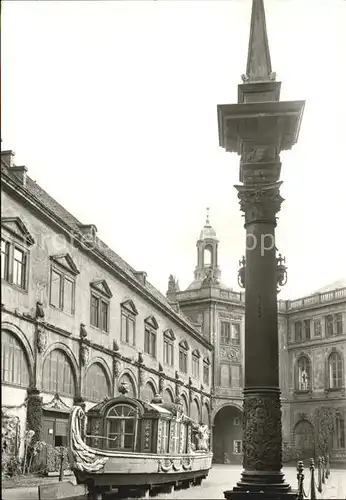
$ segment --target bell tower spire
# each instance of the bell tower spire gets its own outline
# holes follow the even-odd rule
[[[267,33],[265,13],[263,0],[253,0],[252,8],[248,54],[246,75],[245,78],[248,83],[269,81],[275,80],[275,73],[272,72],[271,62],[268,39]]]
[[[210,210],[208,206],[206,209],[206,219],[205,224],[200,234],[200,238],[197,242],[197,265],[195,269],[194,276],[195,280],[201,280],[206,283],[204,284],[215,285],[219,283],[220,271],[218,264],[218,245],[219,241],[217,240],[216,233],[210,222]]]

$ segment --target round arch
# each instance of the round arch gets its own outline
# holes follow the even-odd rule
[[[127,368],[123,370],[119,376],[117,389],[118,391],[118,387],[121,383],[125,383],[128,389],[128,393],[130,397],[132,397],[137,398],[137,394],[138,394],[136,377],[135,376],[131,369]]]
[[[293,431],[293,444],[298,453],[300,458],[309,458],[315,456],[315,446],[314,429],[312,423],[306,418],[301,418],[295,425]]]
[[[303,352],[299,353],[294,362],[294,380],[295,384],[294,385],[296,390],[301,390],[301,391],[310,389],[312,386],[312,361],[311,357],[307,354]]]
[[[64,351],[64,352],[69,359],[69,360],[72,364],[73,369],[75,378],[76,380],[76,390],[78,386],[78,390],[79,388],[79,378],[77,375],[79,372],[79,365],[75,356],[72,350],[66,345],[61,342],[56,342],[52,344],[46,349],[44,356],[42,360],[42,364],[43,366],[45,360],[50,353],[54,350],[59,350]]]
[[[171,387],[169,386],[167,386],[164,391],[163,394],[163,398],[164,402],[169,403],[174,403],[174,393]]]
[[[204,402],[202,406],[202,411],[201,420],[203,424],[210,426],[211,422],[210,410],[209,406],[207,402]]]
[[[108,364],[103,358],[99,357],[94,357],[89,360],[89,361],[85,368],[85,373],[87,373],[90,367],[95,363],[97,363],[102,366],[105,372],[107,379],[111,392],[112,392],[112,380],[113,378],[112,373],[108,365]]]
[[[212,442],[213,446],[214,462],[219,463],[226,463],[241,464],[242,458],[242,443],[243,439],[242,418],[242,409],[240,405],[226,402],[216,408],[213,417],[213,424],[212,428],[213,436]]]
[[[71,352],[69,348],[63,344],[59,343],[55,343],[47,350],[42,362],[41,373],[41,386],[44,391],[67,396],[73,398],[80,394],[80,381],[77,370],[74,356],[71,356]]]
[[[326,387],[333,388],[341,388],[343,384],[342,382],[344,378],[345,368],[344,357],[343,352],[336,348],[337,347],[333,347],[327,351],[325,362],[325,377]],[[340,360],[341,366],[341,370],[336,367],[336,378],[341,381],[334,387],[335,381],[332,380],[331,373],[331,368],[330,361],[332,356],[336,356]]]
[[[201,419],[201,411],[200,404],[197,398],[196,397],[192,400],[190,410],[190,418],[198,422],[199,423]]]
[[[26,336],[19,327],[9,322],[1,322],[1,331],[6,331],[13,335],[16,339],[21,345],[26,356],[28,365],[29,373],[29,385],[32,386],[34,382],[34,356],[32,348]]]
[[[150,403],[153,399],[157,392],[156,384],[152,378],[148,378],[141,392],[141,398],[145,401]]]
[[[180,396],[183,406],[183,413],[186,415],[190,414],[189,413],[188,402],[188,398],[187,396],[184,392],[180,394]]]
[[[233,402],[230,404],[229,402],[225,402],[213,409],[211,417],[211,423],[214,424],[215,418],[218,413],[224,408],[229,407],[234,408],[240,411],[242,415],[243,410],[243,406],[241,404]]]
[[[106,363],[102,358],[93,358],[88,364],[85,372],[83,388],[83,392],[88,400],[98,402],[104,400],[105,397],[109,397],[113,394],[112,391],[112,385],[111,381],[110,372]]]

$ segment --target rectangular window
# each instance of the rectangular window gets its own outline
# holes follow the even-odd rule
[[[10,247],[9,243],[2,239],[1,240],[1,278],[7,281],[9,280],[9,247]]]
[[[174,426],[174,429],[170,429],[173,431],[170,446],[170,452],[176,454],[174,453],[179,453],[180,433],[181,426],[180,422],[171,422],[171,426]]]
[[[232,365],[231,368],[231,382],[232,388],[240,388],[240,366],[238,365]]]
[[[240,324],[238,323],[232,323],[231,328],[231,340],[232,344],[239,345],[240,343]]]
[[[336,325],[336,334],[338,335],[342,335],[343,333],[343,317],[342,313],[338,313],[335,315]]]
[[[321,325],[321,321],[319,318],[318,320],[314,320],[314,336],[317,337],[321,337],[322,333]]]
[[[109,332],[109,302],[103,299],[92,292],[91,297],[91,301],[90,308],[91,320],[90,318],[91,325],[100,329],[104,332]]]
[[[220,340],[221,344],[230,344],[231,338],[231,326],[229,322],[226,322],[222,321],[221,324],[221,331]]]
[[[102,300],[101,300],[100,304],[101,308],[101,314],[100,312],[101,320],[101,324],[100,326],[103,331],[108,332],[108,303]]]
[[[63,310],[69,314],[73,314],[74,294],[74,282],[68,278],[66,276],[64,279],[63,301]]]
[[[187,352],[181,349],[179,351],[179,370],[184,373],[187,373]]]
[[[192,356],[192,375],[196,380],[199,376],[199,360],[196,356]]]
[[[62,279],[62,276],[54,270],[52,270],[51,273],[51,277],[50,298],[50,304],[57,308],[60,308],[61,302]]]
[[[126,343],[131,345],[135,345],[135,319],[124,313],[122,313],[121,316],[121,337],[122,341]]]
[[[170,366],[173,366],[173,344],[171,340],[165,339],[164,342],[164,363],[165,363]]]
[[[325,317],[325,333],[326,337],[330,337],[333,336],[333,316],[331,315],[329,315]]]
[[[74,281],[60,272],[54,269],[51,270],[50,293],[50,304],[55,307],[64,311],[70,314],[73,314],[74,304]]]
[[[233,445],[234,454],[241,454],[242,452],[242,441],[240,440],[234,440],[234,447]]]
[[[339,416],[335,419],[334,441],[334,447],[340,449],[344,449],[345,447],[345,421],[343,417]]]
[[[207,385],[209,384],[209,365],[206,363],[204,363],[203,366],[203,383]]]
[[[13,260],[13,274],[12,278],[13,284],[25,289],[26,261],[26,256],[24,252],[18,248],[14,247]]]
[[[92,294],[91,297],[91,325],[98,327],[99,325],[99,298]]]
[[[308,320],[304,320],[303,324],[304,326],[304,339],[306,340],[310,340],[311,336],[310,327],[310,320],[306,319]]]
[[[145,328],[144,349],[145,352],[150,355],[154,357],[156,357],[156,332],[148,328]]]
[[[302,340],[302,325],[301,321],[297,321],[294,323],[295,335],[295,341],[297,342],[301,342]]]

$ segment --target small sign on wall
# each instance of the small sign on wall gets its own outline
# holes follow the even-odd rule
[[[49,435],[53,435],[54,432],[53,429],[49,429],[48,432]]]

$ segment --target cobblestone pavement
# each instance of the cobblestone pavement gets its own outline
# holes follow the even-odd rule
[[[159,494],[157,498],[162,499],[224,499],[223,491],[232,489],[241,478],[242,468],[237,465],[221,465],[215,464],[211,470],[207,479],[203,481],[202,486],[197,486],[184,490],[177,490],[170,494]],[[335,470],[331,469],[331,474],[324,486],[324,490],[322,494],[317,493],[317,499],[333,499],[346,500],[346,470],[338,469]],[[297,489],[297,473],[295,467],[285,467],[283,470],[287,482],[291,485],[292,489]],[[307,497],[310,498],[310,471],[306,468],[304,472],[305,476],[304,487]]]
[[[177,490],[169,494],[158,494],[154,500],[183,499],[224,499],[223,492],[232,488],[240,480],[242,468],[237,465],[219,465],[215,464],[211,470],[207,479],[203,481],[202,486],[197,486],[184,490]],[[331,468],[331,474],[323,488],[322,494],[317,493],[317,499],[331,499],[346,500],[346,469],[335,469]],[[38,500],[38,495],[37,488],[24,488],[8,489],[2,490],[1,500]],[[297,489],[297,473],[295,467],[285,467],[283,470],[287,482],[291,485],[293,489]],[[310,475],[309,470],[305,468],[305,476],[304,487],[308,500],[310,497]]]

